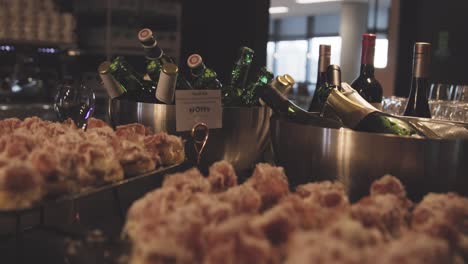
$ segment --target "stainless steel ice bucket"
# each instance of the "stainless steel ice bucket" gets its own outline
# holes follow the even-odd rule
[[[236,170],[240,172],[250,170],[256,162],[260,160],[269,141],[269,125],[271,113],[270,109],[266,107],[254,107],[250,108],[234,107],[223,108],[223,127],[220,129],[212,129],[209,133],[209,138],[201,159],[201,166],[204,167],[216,161],[224,159],[232,163]],[[121,100],[112,100],[109,105],[109,113],[111,122],[114,126],[137,122],[152,128],[154,132],[166,132],[180,136],[187,140],[186,145],[187,156],[193,160],[194,153],[192,148],[193,142],[189,132],[183,132],[181,133],[176,131],[176,118],[174,105],[153,104],[133,102]]]
[[[386,174],[390,174],[399,178],[404,183],[411,198],[418,199],[428,192],[437,192],[456,191],[468,196],[468,139],[455,139],[435,140],[412,138],[406,138],[389,135],[365,133],[342,128],[338,129],[324,128],[292,123],[272,116],[270,126],[273,146],[277,163],[285,168],[290,181],[293,186],[307,182],[325,180],[338,180],[344,183],[352,201],[366,195],[372,181]]]

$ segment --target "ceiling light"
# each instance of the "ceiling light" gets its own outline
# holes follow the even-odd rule
[[[316,3],[333,2],[338,2],[342,0],[296,0],[296,3],[301,4],[311,4]]]
[[[287,13],[289,10],[289,8],[284,6],[277,6],[275,7],[270,7],[269,9],[269,13],[272,14]]]

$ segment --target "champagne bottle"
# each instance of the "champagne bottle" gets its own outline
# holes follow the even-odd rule
[[[262,67],[257,77],[256,81],[249,85],[242,96],[242,100],[244,105],[249,106],[259,106],[260,104],[259,102],[258,87],[265,85],[271,82],[274,76],[273,75],[266,67]]]
[[[358,77],[352,82],[351,86],[365,99],[371,104],[378,109],[382,108],[381,104],[382,100],[383,90],[381,85],[374,75],[374,58],[375,48],[376,34],[363,34],[362,39],[362,45],[361,62],[360,73]]]
[[[326,75],[327,82],[318,87],[314,93],[314,96],[308,111],[312,112],[322,112],[328,97],[332,89],[336,88],[341,90],[341,70],[339,66],[333,64],[327,66]]]
[[[147,64],[146,68],[149,78],[156,83],[158,83],[161,70],[163,64],[167,63],[171,63],[175,64],[173,59],[166,54],[164,52],[159,45],[153,34],[153,30],[147,28],[141,29],[138,34],[138,38],[145,52],[145,56],[147,60]],[[176,82],[176,89],[181,90],[188,90],[192,89],[191,85],[188,82],[182,75],[178,75]]]
[[[331,47],[330,45],[320,45],[319,48],[318,72],[317,75],[316,88],[311,102],[308,111],[313,112],[319,112],[323,106],[323,102],[321,102],[322,98],[318,98],[321,96],[320,93],[323,93],[323,90],[327,83],[327,67],[330,65]]]
[[[178,68],[175,64],[171,63],[164,63],[162,67],[160,74],[159,80],[155,95],[156,99],[166,104],[171,104],[174,102],[177,76],[178,74]]]
[[[115,80],[110,73],[110,67],[111,63],[109,61],[105,61],[99,65],[98,70],[102,83],[102,84],[106,90],[108,95],[111,99],[118,98],[124,98],[128,96],[126,89]]]
[[[109,72],[112,76],[120,85],[125,90],[127,95],[127,99],[142,102],[151,103],[155,103],[156,101],[154,96],[156,88],[154,86],[151,81],[144,80],[142,76],[136,71],[133,68],[123,57],[116,57],[109,66]]]
[[[335,112],[346,126],[357,131],[377,133],[385,133],[403,136],[425,136],[424,133],[420,132],[415,126],[403,119],[395,117],[391,115],[383,113],[373,108],[367,107],[356,102],[352,101],[335,88],[331,91],[327,101],[327,105],[330,105]]]
[[[410,92],[407,102],[407,104],[404,112],[404,116],[411,116],[431,118],[431,114],[429,108],[427,97],[429,84],[429,76],[431,45],[430,43],[418,42],[414,44],[413,67],[413,74]]]
[[[254,51],[247,47],[241,47],[239,53],[239,57],[234,66],[232,70],[231,77],[230,85],[224,86],[223,93],[223,105],[228,106],[238,106],[242,104],[241,100],[241,96],[243,93],[252,61],[253,59]]]
[[[286,98],[279,90],[275,88],[270,83],[257,88],[260,98],[273,110],[276,115],[286,119],[290,121],[303,124],[314,125],[324,127],[338,128],[342,126],[340,122],[326,118],[320,117],[319,113],[314,113],[308,112],[304,110]]]
[[[187,64],[191,71],[191,73],[194,78],[191,86],[195,89],[221,89],[223,84],[217,79],[217,75],[215,71],[209,68],[207,68],[203,62],[202,57],[198,54],[191,54],[187,60]]]

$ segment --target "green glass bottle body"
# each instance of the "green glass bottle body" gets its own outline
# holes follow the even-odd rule
[[[119,56],[114,59],[111,63],[109,67],[109,72],[112,76],[126,92],[126,99],[136,101],[142,102],[153,103],[156,101],[155,97],[155,93],[156,89],[152,82],[144,80],[142,76],[137,72],[133,68],[123,57]]]
[[[242,101],[244,105],[249,106],[260,106],[259,97],[259,93],[258,88],[265,85],[269,83],[273,80],[274,76],[272,72],[269,71],[266,67],[262,67],[260,70],[256,81],[249,85],[248,86],[245,90],[242,96]]]
[[[241,97],[244,91],[248,75],[253,58],[254,52],[253,50],[247,47],[241,47],[239,53],[239,57],[234,66],[231,73],[231,80],[229,85],[224,87],[222,94],[223,98],[223,105],[228,106],[237,106],[242,105]]]
[[[418,136],[425,137],[425,134],[410,123],[405,120],[379,111],[372,107],[368,107],[348,98],[336,89],[333,89],[328,97],[327,104],[331,106],[336,114],[342,120],[343,124],[352,129],[363,132],[380,133],[392,134],[400,136]]]
[[[269,84],[264,85],[257,88],[259,96],[273,111],[275,115],[285,119],[296,123],[319,126],[324,127],[337,128],[342,127],[342,123],[330,119],[321,117],[318,113],[307,112],[286,98],[279,90],[275,88]]]

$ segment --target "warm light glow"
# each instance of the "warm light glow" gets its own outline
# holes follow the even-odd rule
[[[338,2],[342,0],[296,0],[296,3],[301,4],[311,4],[315,3],[332,2]]]
[[[270,7],[269,9],[269,13],[272,14],[287,13],[289,10],[289,8],[284,6],[277,6],[275,7]]]

